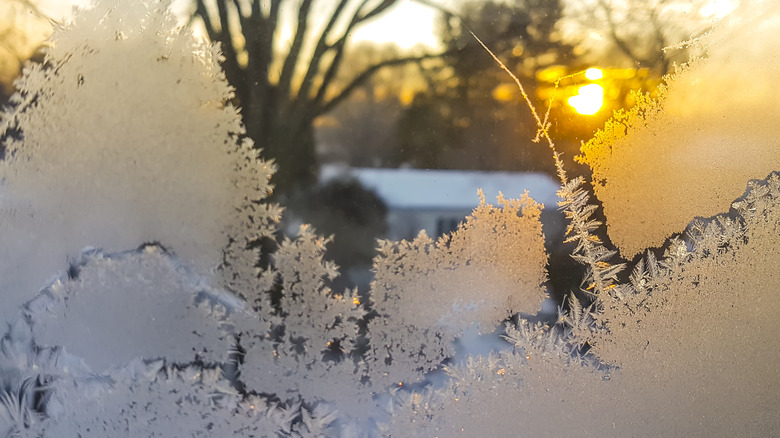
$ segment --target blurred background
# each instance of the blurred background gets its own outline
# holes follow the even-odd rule
[[[191,25],[196,36],[222,44],[226,78],[235,89],[234,105],[240,107],[248,137],[278,164],[273,200],[287,207],[283,231],[294,234],[298,224],[311,223],[321,234],[336,235],[327,255],[342,267],[343,276],[332,286],[367,288],[376,238],[412,239],[422,228],[433,237],[452,231],[479,202],[476,190],[483,187],[490,203],[500,191],[517,198],[525,190],[546,206],[543,218],[550,256],[551,291],[554,295],[582,277],[560,244],[563,224],[555,203],[557,181],[549,147],[533,141],[538,127],[517,86],[470,34],[475,33],[520,80],[541,118],[549,111],[550,131],[571,175],[588,175],[588,168],[573,162],[582,141],[587,140],[616,110],[633,105],[632,91],[654,93],[663,76],[689,59],[686,42],[703,34],[736,7],[736,0],[418,0],[177,0],[171,5],[182,25]],[[47,37],[54,27],[68,24],[74,6],[88,5],[89,1],[43,0],[0,0],[0,105],[9,106],[15,80],[27,62],[43,62]]]

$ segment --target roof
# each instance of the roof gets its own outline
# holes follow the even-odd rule
[[[321,181],[325,182],[333,179],[354,177],[365,187],[375,191],[390,208],[403,209],[471,209],[479,205],[478,189],[482,189],[488,202],[494,202],[500,191],[508,198],[520,198],[526,189],[534,200],[547,206],[555,208],[559,199],[556,194],[560,184],[547,174],[538,172],[510,172],[414,169],[354,168],[337,165],[324,165],[321,170]]]

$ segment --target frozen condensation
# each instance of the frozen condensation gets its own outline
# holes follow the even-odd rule
[[[483,333],[490,333],[505,319],[516,313],[536,314],[545,298],[546,256],[540,220],[540,205],[526,195],[517,201],[498,198],[499,208],[482,203],[457,230],[434,241],[423,232],[411,242],[382,242],[379,255],[374,261],[375,279],[371,291],[374,308],[383,317],[372,320],[369,327],[372,337],[372,357],[375,379],[386,384],[416,381],[422,377],[421,373],[436,368],[442,360],[454,354],[453,341],[474,325]]]
[[[0,164],[0,286],[4,299],[0,322],[11,319],[15,308],[34,295],[67,260],[77,257],[82,248],[90,246],[117,252],[136,247],[144,242],[159,242],[204,274],[222,262],[222,251],[237,227],[236,211],[252,199],[263,197],[269,188],[264,184],[272,169],[256,159],[249,170],[245,163],[252,154],[250,146],[240,144],[236,136],[243,131],[236,109],[224,103],[232,94],[220,70],[218,49],[176,29],[175,19],[160,2],[102,2],[92,9],[78,12],[72,24],[54,31],[43,63],[28,65],[17,83],[19,93],[12,98],[15,106],[0,115],[4,127],[21,131],[22,140],[8,140],[6,158]],[[248,188],[246,180],[260,183]]]
[[[13,109],[1,115],[8,128],[21,131],[22,139],[7,144],[8,157],[0,164],[0,293],[4,294],[0,321],[9,323],[0,343],[0,436],[287,436],[291,437],[434,436],[770,436],[780,430],[777,322],[780,250],[780,180],[775,146],[776,105],[771,105],[777,8],[760,1],[704,39],[711,54],[672,78],[661,104],[646,102],[613,123],[583,151],[594,172],[597,194],[604,202],[612,238],[627,256],[659,245],[621,276],[622,264],[612,264],[613,251],[598,238],[599,224],[581,178],[572,178],[560,192],[571,224],[567,236],[578,244],[574,257],[587,267],[580,297],[570,295],[556,322],[531,322],[545,296],[546,263],[539,205],[527,196],[490,206],[482,203],[458,230],[435,241],[423,233],[411,242],[380,242],[371,291],[335,293],[327,286],[338,268],[324,259],[328,239],[303,226],[297,237],[278,240],[273,236],[281,209],[263,200],[273,168],[238,138],[242,130],[236,110],[225,104],[231,93],[218,66],[219,50],[176,29],[165,3],[123,0],[103,3],[76,16],[73,26],[56,31],[45,62],[26,69]],[[506,350],[455,360],[454,342],[468,330],[491,333],[503,325]],[[272,264],[258,268],[258,239],[272,247]],[[443,370],[447,377],[428,385],[425,378]]]
[[[7,140],[7,157],[1,164],[0,287],[4,300],[2,320],[11,324],[0,349],[0,432],[53,436],[272,436],[359,436],[387,414],[380,405],[392,404],[389,379],[418,380],[452,354],[455,338],[475,324],[487,333],[516,312],[535,313],[544,297],[545,261],[539,205],[525,195],[521,200],[500,200],[501,209],[482,204],[457,232],[436,243],[422,237],[413,244],[385,242],[386,254],[377,259],[378,279],[371,292],[379,300],[367,303],[355,290],[337,294],[326,285],[339,271],[323,258],[328,240],[304,225],[297,237],[277,240],[274,234],[281,209],[261,201],[268,193],[273,166],[259,159],[250,142],[239,139],[244,130],[236,110],[226,103],[233,95],[219,67],[219,49],[177,29],[164,1],[106,1],[76,14],[72,25],[54,32],[44,63],[27,66],[11,109],[2,114],[3,127],[22,133],[19,140]],[[408,340],[410,344],[423,342],[428,358],[410,357],[397,346]],[[273,253],[272,265],[259,269],[257,247],[261,238]],[[373,315],[375,334],[366,330],[367,313],[375,304],[381,315]],[[391,351],[394,357],[391,368],[374,352]],[[404,329],[415,334],[406,340]]]
[[[775,172],[765,180],[752,182],[746,195],[735,202],[736,216],[722,214],[707,222],[693,222],[686,237],[669,241],[665,255],[658,260],[650,254],[636,266],[629,282],[616,285],[609,296],[602,296],[595,307],[585,308],[575,305],[553,327],[522,322],[508,327],[507,338],[516,349],[473,359],[447,368],[451,379],[443,387],[413,391],[400,397],[392,418],[382,429],[384,436],[403,437],[454,436],[509,436],[516,434],[545,437],[576,436],[609,437],[642,436],[772,436],[780,427],[777,361],[780,347],[776,334],[780,327],[776,314],[780,306],[780,276],[776,268],[780,258],[780,179]]]
[[[743,193],[746,180],[764,177],[780,165],[780,149],[776,144],[780,135],[777,74],[780,64],[776,56],[780,48],[780,26],[777,2],[759,0],[747,2],[697,43],[707,52],[705,57],[695,60],[675,74],[657,101],[640,97],[638,105],[629,111],[620,113],[583,148],[583,158],[592,168],[596,195],[603,202],[610,238],[627,258],[651,246],[659,246],[672,234],[681,232],[693,217],[708,217],[727,210],[731,201]]]
[[[240,299],[220,300],[219,293],[211,290],[204,281],[194,277],[157,247],[147,247],[141,250],[109,257],[95,251],[85,253],[80,261],[73,263],[69,270],[71,277],[58,280],[25,306],[25,319],[31,323],[36,343],[43,346],[64,346],[68,353],[81,357],[93,371],[100,372],[123,365],[136,358],[165,358],[172,361],[186,363],[197,359],[212,363],[227,360],[229,351],[234,342],[232,335],[235,324],[229,316],[238,312],[239,316],[252,320]]]

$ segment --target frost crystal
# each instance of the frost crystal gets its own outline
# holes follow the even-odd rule
[[[745,2],[739,14],[733,14],[702,40],[707,52],[706,58],[694,61],[667,80],[669,84],[656,101],[640,94],[633,110],[619,112],[583,149],[583,160],[592,167],[596,195],[603,202],[610,238],[627,258],[651,246],[660,246],[666,238],[683,229],[693,217],[714,215],[728,209],[730,201],[740,195],[747,180],[761,178],[780,167],[780,152],[776,140],[780,135],[777,123],[780,111],[776,101],[778,86],[776,71],[780,66],[774,55],[780,50],[780,41],[776,36],[780,26],[776,18],[780,11],[776,2],[768,1]]]
[[[583,308],[574,301],[555,327],[521,321],[507,328],[507,338],[516,349],[472,360],[446,368],[451,380],[441,387],[430,387],[398,395],[391,421],[382,427],[383,436],[402,437],[451,436],[510,436],[522,428],[523,435],[552,437],[570,435],[607,437],[692,435],[713,436],[770,436],[780,424],[776,415],[780,397],[776,389],[780,383],[775,364],[780,346],[776,334],[780,327],[775,315],[780,305],[780,278],[775,269],[780,259],[780,177],[775,173],[765,180],[752,182],[746,194],[736,202],[738,216],[719,215],[705,224],[692,221],[691,234],[668,242],[665,256],[658,259],[651,255],[635,266],[631,282],[614,285],[622,292],[600,296],[599,306]],[[580,347],[588,342],[587,352]]]
[[[374,267],[376,275],[371,292],[374,307],[381,317],[370,321],[369,330],[372,335],[372,358],[375,378],[387,385],[416,381],[425,372],[437,367],[442,360],[454,354],[453,340],[474,324],[484,332],[490,332],[506,318],[517,312],[536,313],[544,296],[543,284],[546,280],[546,256],[540,221],[540,206],[526,195],[519,200],[498,199],[501,209],[482,203],[459,229],[435,242],[423,233],[410,242],[383,242]]]
[[[358,332],[358,321],[366,315],[355,292],[348,291],[343,295],[336,295],[325,284],[326,280],[336,275],[336,267],[323,261],[326,239],[316,235],[308,226],[302,226],[297,239],[286,239],[275,254],[276,272],[281,297],[277,306],[269,313],[260,312],[260,316],[272,324],[271,331],[262,332],[255,326],[242,326],[242,347],[245,351],[244,363],[240,368],[241,378],[248,385],[282,397],[302,395],[308,400],[318,400],[333,403],[341,412],[356,415],[370,411],[374,407],[369,392],[362,389],[360,381],[364,374],[360,366],[347,356],[356,345]]]
[[[0,259],[10,262],[0,266],[0,288],[5,300],[0,320],[12,320],[12,310],[31,297],[67,259],[76,257],[86,245],[119,252],[146,242],[159,242],[205,274],[223,261],[222,253],[232,236],[235,241],[249,216],[237,214],[267,194],[271,167],[255,158],[249,144],[240,143],[237,137],[243,130],[236,109],[224,103],[232,94],[220,70],[218,49],[178,30],[164,2],[128,1],[102,2],[90,10],[78,12],[71,26],[55,30],[43,64],[29,64],[17,84],[19,92],[13,99],[14,107],[0,115],[0,133],[10,128],[20,131],[23,139],[6,144],[7,158],[0,163]],[[256,229],[275,215],[273,207],[257,212]]]
[[[668,436],[689,435],[770,436],[779,429],[778,312],[780,305],[780,175],[743,183],[778,166],[776,148],[766,146],[776,130],[775,106],[759,115],[753,104],[768,98],[762,89],[742,95],[702,94],[698,85],[731,77],[711,67],[728,53],[748,65],[777,44],[760,40],[743,51],[719,32],[743,33],[751,38],[776,27],[776,20],[743,16],[706,39],[726,47],[674,77],[661,107],[648,101],[619,116],[584,151],[607,211],[610,233],[626,255],[660,243],[663,253],[650,250],[626,272],[597,234],[600,226],[581,177],[569,180],[559,165],[561,206],[570,222],[565,239],[576,244],[572,256],[587,268],[581,289],[570,294],[556,321],[533,321],[544,294],[546,257],[538,204],[526,196],[491,206],[482,203],[458,230],[435,241],[422,233],[410,242],[380,242],[371,291],[335,293],[327,285],[339,270],[323,258],[328,240],[304,225],[296,238],[276,239],[280,208],[263,202],[274,166],[261,160],[245,140],[236,110],[225,104],[231,93],[218,67],[219,50],[177,30],[164,3],[124,0],[79,13],[72,27],[56,30],[45,63],[27,67],[13,109],[1,114],[5,129],[20,130],[23,139],[6,144],[8,155],[0,164],[0,291],[4,299],[0,321],[9,323],[0,343],[0,436],[283,436],[287,437],[436,436]],[[455,357],[454,342],[469,329],[487,333],[503,326],[504,350],[484,356]],[[694,117],[680,103],[692,94],[728,99],[729,109],[712,102]],[[718,135],[692,137],[682,128],[685,123]],[[774,77],[759,68],[754,82],[774,85]],[[748,164],[733,158],[738,148],[754,155]],[[273,253],[260,264],[258,245]],[[757,2],[760,12],[778,12],[765,2]],[[755,125],[764,133],[750,137]]]
[[[219,302],[214,293],[187,273],[156,247],[148,247],[141,251],[107,257],[95,251],[86,253],[80,261],[71,265],[70,271],[74,278],[56,281],[25,307],[25,319],[31,323],[33,335],[40,346],[64,346],[67,352],[83,358],[93,371],[100,372],[126,363],[135,358],[153,358],[164,357],[171,361],[186,362],[198,359],[213,363],[227,359],[232,339],[229,335],[235,322],[230,321],[229,314],[238,312],[238,316],[247,318],[243,304]]]

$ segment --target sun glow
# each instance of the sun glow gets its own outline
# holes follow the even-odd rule
[[[598,80],[603,78],[603,73],[601,69],[593,67],[589,68],[585,71],[585,77],[590,80]]]
[[[568,104],[574,108],[579,114],[586,115],[592,115],[598,112],[603,105],[604,95],[604,91],[603,87],[597,84],[590,84],[582,86],[578,90],[578,95],[573,96],[568,99]]]
[[[718,20],[728,15],[735,10],[737,6],[737,2],[730,0],[712,0],[700,10],[700,14],[704,17]]]
[[[396,5],[390,7],[381,17],[366,23],[351,35],[354,41],[368,40],[377,43],[393,43],[402,49],[408,50],[418,45],[429,48],[439,48],[441,44],[435,33],[437,11],[423,2],[418,3],[412,2],[397,2]]]

